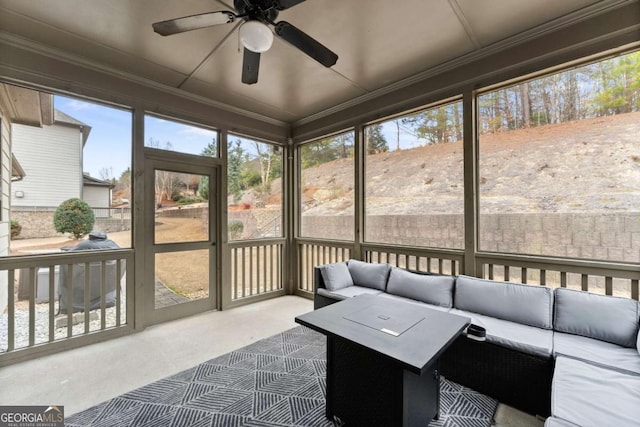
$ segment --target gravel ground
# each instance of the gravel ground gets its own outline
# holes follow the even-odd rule
[[[15,349],[28,347],[29,339],[29,316],[28,305],[20,302],[16,304],[15,319]],[[36,313],[35,320],[35,343],[37,344],[49,342],[49,303],[44,304],[36,304],[35,309]],[[5,352],[8,347],[8,312],[6,311],[0,315],[0,352]],[[90,321],[90,332],[100,331],[101,326],[101,309],[91,311],[91,316],[94,320]],[[105,309],[106,328],[116,327],[116,306]],[[73,336],[83,335],[85,329],[84,318],[84,314],[81,314],[81,321],[72,327],[72,331]],[[67,326],[54,329],[55,340],[63,339],[67,337]],[[126,323],[126,301],[122,297],[121,306],[121,324]],[[66,314],[55,316],[54,320],[61,318],[67,318]],[[54,309],[57,314],[58,309],[57,301]]]

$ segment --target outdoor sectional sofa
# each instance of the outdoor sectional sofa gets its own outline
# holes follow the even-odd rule
[[[410,271],[386,265],[350,260],[316,267],[314,271],[314,308],[317,309],[344,299],[364,294],[375,294],[382,298],[398,299],[471,318],[472,324],[486,329],[486,339],[480,340],[466,334],[458,338],[440,359],[440,373],[449,379],[493,397],[502,402],[532,414],[547,417],[545,427],[588,426],[640,426],[640,302],[631,299],[600,295],[576,290],[487,280],[461,275],[457,277]]]

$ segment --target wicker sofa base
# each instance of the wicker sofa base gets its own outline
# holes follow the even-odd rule
[[[446,378],[494,398],[501,402],[533,415],[548,416],[551,412],[551,386],[553,371],[553,358],[538,357],[487,342],[480,342],[461,336],[449,348],[442,357],[440,363],[440,372]]]

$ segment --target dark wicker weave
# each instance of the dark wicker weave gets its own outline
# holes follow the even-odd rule
[[[341,300],[337,298],[332,298],[322,295],[318,295],[318,288],[325,288],[324,281],[322,277],[320,268],[314,267],[313,273],[314,275],[313,279],[314,291],[314,310],[335,303]]]
[[[504,403],[531,414],[535,415],[546,416],[550,415],[551,384],[553,371],[553,357],[546,358],[534,356],[501,346],[486,342],[479,342],[460,336],[444,354],[440,362],[440,371],[443,376],[450,380],[461,384],[492,397]]]
[[[439,404],[439,378],[433,365],[422,376],[406,371],[395,362],[364,347],[336,337],[329,337],[327,341],[327,416],[332,420],[334,415],[350,426],[385,427],[398,427],[409,425],[426,425],[428,420],[438,416]]]

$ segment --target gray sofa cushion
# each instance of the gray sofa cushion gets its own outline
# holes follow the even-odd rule
[[[456,280],[454,303],[455,308],[528,325],[548,329],[552,328],[553,293],[549,287],[526,285],[480,279],[461,275]]]
[[[354,285],[377,289],[382,291],[386,290],[390,267],[388,264],[368,263],[353,259],[348,261],[348,269],[353,280]]]
[[[553,416],[563,419],[584,427],[619,426],[637,426],[640,420],[640,375],[627,374],[560,355],[556,360],[552,386],[552,394],[551,411]]]
[[[554,327],[556,331],[569,333],[597,339],[632,348],[636,346],[639,318],[638,302],[632,299],[601,295],[575,290],[558,287],[555,291],[555,312]]]
[[[357,286],[349,286],[334,291],[330,291],[322,288],[318,289],[318,294],[341,300],[365,294],[377,295],[382,293],[382,291],[377,290],[365,287]]]
[[[471,323],[486,328],[486,341],[525,353],[537,356],[546,357],[551,357],[552,353],[553,339],[553,331],[546,329],[524,325],[520,323],[513,322],[462,310],[452,309],[449,313],[459,315],[471,318]]]
[[[395,267],[391,269],[388,281],[387,290],[388,293],[444,307],[451,308],[453,301],[453,291],[456,278],[452,276],[445,276],[427,275],[414,273]]]
[[[640,356],[635,348],[628,348],[599,340],[566,333],[555,332],[553,336],[553,346],[554,356],[564,355],[604,365],[633,372],[640,374]]]
[[[321,274],[326,288],[330,291],[334,291],[354,285],[353,281],[346,263],[333,263],[320,266]]]
[[[545,420],[544,427],[580,427],[580,426],[562,419],[555,417],[549,417]]]
[[[407,298],[387,293],[382,293],[377,297],[388,299],[414,304],[418,306],[424,307],[444,312],[448,312],[451,310],[450,308],[426,303],[415,300],[416,299]]]

